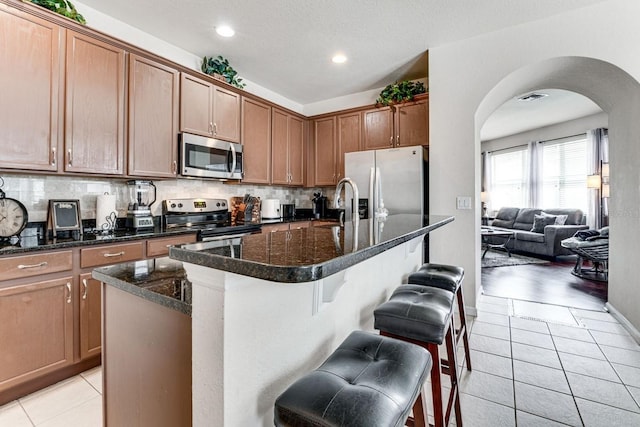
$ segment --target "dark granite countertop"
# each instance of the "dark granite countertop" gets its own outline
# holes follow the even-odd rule
[[[170,248],[170,257],[181,261],[271,281],[287,283],[298,283],[316,280],[329,276],[405,242],[426,234],[452,221],[454,217],[440,216],[425,216],[408,214],[391,215],[383,222],[376,220],[359,220],[356,228],[355,223],[349,222],[342,227],[338,225],[328,225],[244,236],[239,238],[191,244]]]
[[[171,236],[176,235],[194,233],[194,231],[187,231],[183,230],[175,231],[162,231],[156,227],[156,229],[142,232],[136,232],[125,230],[115,231],[114,233],[105,235],[93,233],[85,233],[80,236],[53,239],[43,237],[41,233],[23,233],[19,239],[15,239],[10,242],[0,242],[0,256],[40,251],[52,250],[84,246],[99,245],[113,243],[119,243],[138,240]]]
[[[191,285],[187,278],[181,262],[164,257],[155,259],[117,264],[112,266],[93,269],[92,276],[96,279],[149,301],[154,302],[191,316]]]

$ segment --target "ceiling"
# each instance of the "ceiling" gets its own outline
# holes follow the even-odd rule
[[[108,0],[82,0],[76,4],[80,13],[84,5],[111,16],[200,57],[221,55],[227,58],[242,77],[302,105],[383,87],[397,80],[423,78],[428,74],[426,53],[428,49],[526,22],[540,19],[605,0],[547,0],[525,1],[501,0],[461,0],[453,1],[431,0],[279,0],[268,2],[253,0]],[[226,40],[215,33],[214,27],[225,24],[232,26],[237,34]],[[332,64],[331,57],[340,51],[349,58],[345,64]]]
[[[541,89],[533,92],[539,94],[547,94],[548,96],[529,101],[522,101],[514,97],[503,104],[488,118],[481,130],[481,141],[486,141],[575,119],[602,112],[601,108],[587,97],[570,91],[555,89]]]

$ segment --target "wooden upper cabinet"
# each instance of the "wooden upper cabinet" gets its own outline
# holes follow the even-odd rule
[[[214,86],[213,101],[213,135],[215,138],[233,142],[240,142],[240,117],[241,113],[240,104],[240,95],[228,90]]]
[[[73,282],[71,276],[47,281],[35,281],[30,284],[0,289],[0,340],[2,347],[0,354],[0,395],[7,389],[73,363],[73,345],[74,337],[73,312]]]
[[[355,112],[350,114],[338,115],[337,120],[338,134],[336,164],[336,182],[344,177],[344,153],[361,151],[361,143],[362,127],[361,118],[362,116],[360,112]]]
[[[271,165],[271,180],[272,184],[289,184],[288,155],[288,114],[280,110],[274,108],[272,111],[272,132]]]
[[[333,116],[327,118],[314,120],[314,155],[315,165],[314,186],[331,185],[336,184],[336,156],[335,152],[336,140],[336,118]]]
[[[213,134],[212,126],[213,110],[213,92],[212,85],[205,81],[185,73],[181,73],[180,104],[180,131],[211,137]]]
[[[279,184],[300,186],[304,184],[304,121],[281,110],[274,108],[272,111],[272,147],[271,151],[272,167],[271,180],[272,184]]]
[[[128,174],[149,177],[175,177],[177,173],[177,147],[179,112],[179,72],[172,68],[130,53],[129,62],[129,94],[128,113],[129,117],[128,136]]]
[[[395,113],[395,146],[403,146],[428,145],[429,141],[428,136],[428,100],[422,100],[417,102],[397,105]]]
[[[294,116],[288,116],[288,139],[289,143],[288,152],[289,182],[290,185],[298,185],[300,186],[304,184],[304,121]]]
[[[271,184],[271,107],[268,105],[255,100],[243,97],[242,102],[242,117],[241,121],[242,125],[243,163],[244,171],[243,182],[259,184]]]
[[[181,79],[180,110],[180,127],[181,131],[215,138],[233,142],[240,142],[240,116],[241,112],[240,95],[226,89],[218,87],[206,81],[182,72]]]
[[[65,152],[65,171],[74,172],[109,174],[124,174],[124,123],[125,101],[125,51],[120,48],[72,31],[67,32],[66,73]]]
[[[364,132],[363,137],[363,148],[366,150],[389,148],[393,147],[393,129],[394,121],[392,107],[382,107],[374,109],[363,111]]]
[[[57,171],[59,161],[57,156],[61,127],[61,112],[59,86],[62,75],[61,70],[60,52],[64,33],[57,25],[5,6],[0,9],[0,97],[0,127],[2,134],[0,141],[0,168],[31,169],[46,171]]]

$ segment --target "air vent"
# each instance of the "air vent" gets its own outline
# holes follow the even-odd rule
[[[520,101],[533,101],[549,96],[547,95],[549,94],[533,92],[516,98]]]

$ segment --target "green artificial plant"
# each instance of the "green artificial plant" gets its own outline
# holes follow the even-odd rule
[[[66,0],[27,0],[34,4],[55,12],[66,17],[76,21],[82,24],[86,24],[84,17],[78,13],[74,5],[70,1]]]
[[[202,72],[209,75],[219,74],[219,75],[223,76],[226,82],[241,89],[247,85],[237,75],[237,71],[229,65],[229,61],[220,55],[216,58],[204,56],[201,68]]]
[[[376,103],[387,106],[397,103],[410,101],[414,99],[414,96],[426,92],[426,88],[422,82],[416,82],[405,80],[400,82],[396,82],[385,87],[381,92],[379,96],[376,100]]]

